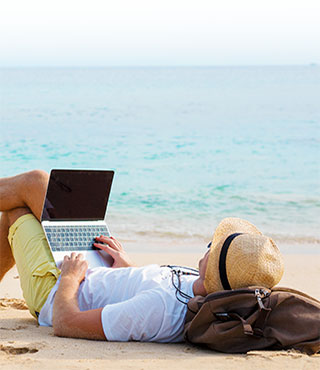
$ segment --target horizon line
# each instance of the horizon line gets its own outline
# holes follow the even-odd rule
[[[276,64],[213,64],[204,65],[199,64],[181,65],[177,64],[153,65],[115,65],[0,65],[0,69],[13,69],[52,68],[75,68],[73,69],[80,68],[96,69],[103,68],[206,68],[241,67],[299,67],[319,67],[320,63],[314,62],[309,62],[311,63]]]

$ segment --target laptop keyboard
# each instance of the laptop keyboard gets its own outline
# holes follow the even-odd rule
[[[96,237],[102,235],[108,236],[109,234],[106,226],[101,225],[97,226],[89,225],[91,226],[58,226],[45,226],[45,230],[47,234],[47,237],[51,247],[52,251],[82,251],[97,249],[93,247],[94,239]]]

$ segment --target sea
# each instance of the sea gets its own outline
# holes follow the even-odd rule
[[[253,223],[265,234],[273,238],[284,253],[320,253],[320,168],[319,164],[320,122],[320,67],[316,65],[302,66],[194,67],[48,68],[0,68],[0,176],[4,177],[37,168],[49,171],[54,168],[97,169],[113,169],[115,175],[106,217],[111,233],[125,244],[133,245],[137,252],[203,252],[220,220],[226,217],[241,217]]]

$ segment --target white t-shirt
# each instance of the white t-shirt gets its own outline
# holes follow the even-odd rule
[[[150,265],[139,268],[135,267],[114,269],[103,267],[89,269],[84,280],[80,285],[78,292],[78,303],[81,311],[89,310],[103,307],[101,315],[102,325],[106,338],[111,341],[128,341],[132,340],[139,341],[178,342],[183,340],[184,323],[187,307],[176,298],[176,290],[172,283],[172,274],[170,268],[156,265]],[[52,326],[52,311],[54,298],[59,284],[59,279],[51,291],[40,313],[38,320],[40,325]],[[193,283],[197,277],[188,275],[182,275],[180,290],[193,298]],[[178,281],[175,276],[175,284],[178,285]],[[181,300],[186,301],[178,294]]]

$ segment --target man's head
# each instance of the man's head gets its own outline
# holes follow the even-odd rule
[[[209,252],[204,257],[199,263],[199,267],[204,275],[204,287],[207,294],[226,289],[235,289],[248,286],[261,285],[270,288],[277,284],[280,280],[283,274],[283,264],[282,257],[279,250],[272,239],[265,236],[252,224],[245,220],[237,218],[226,218],[220,222],[214,233]]]

